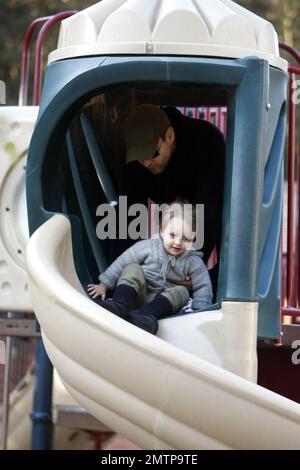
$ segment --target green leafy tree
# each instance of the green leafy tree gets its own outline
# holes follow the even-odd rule
[[[70,10],[81,10],[95,3],[93,0],[3,0],[1,3],[0,18],[0,43],[2,46],[0,54],[0,79],[6,82],[7,98],[7,103],[12,105],[17,104],[20,75],[20,71],[22,48],[23,38],[28,27],[33,20],[39,17],[52,15],[61,11]],[[59,30],[59,26],[55,26],[48,35],[44,52],[45,60],[49,51],[55,49]],[[31,48],[31,58],[35,54]]]

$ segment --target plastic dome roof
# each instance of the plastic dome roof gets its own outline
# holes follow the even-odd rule
[[[286,70],[287,62],[279,56],[278,37],[272,24],[230,0],[104,0],[64,20],[61,25],[58,48],[49,55],[49,62],[68,58],[95,55],[127,54],[142,55],[192,55],[201,56],[239,58],[249,56],[255,56],[269,61],[271,65]]]

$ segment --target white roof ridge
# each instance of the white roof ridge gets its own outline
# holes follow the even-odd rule
[[[62,21],[57,49],[50,54],[48,62],[74,57],[93,55],[128,54],[145,55],[149,54],[162,55],[191,55],[239,58],[253,55],[266,60],[274,66],[287,71],[287,62],[279,56],[278,37],[272,24],[230,0],[104,0]]]

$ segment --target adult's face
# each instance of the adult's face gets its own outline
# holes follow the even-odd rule
[[[166,132],[164,139],[160,137],[157,146],[155,155],[150,159],[140,161],[140,163],[154,175],[158,175],[162,173],[165,169],[168,164],[173,152],[175,149],[175,135],[173,127],[169,127]]]

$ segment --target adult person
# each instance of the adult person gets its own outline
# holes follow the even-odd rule
[[[139,202],[147,205],[149,199],[158,204],[169,203],[177,198],[186,199],[191,203],[204,204],[204,244],[202,249],[204,261],[206,264],[215,246],[219,260],[222,219],[223,191],[225,148],[223,135],[215,126],[206,121],[189,118],[181,114],[178,109],[169,107],[163,108],[147,104],[142,104],[131,111],[124,125],[124,135],[126,146],[126,166],[123,178],[122,193],[128,197],[128,205]],[[214,290],[216,290],[218,265],[210,273]],[[129,244],[135,243],[132,239]]]

